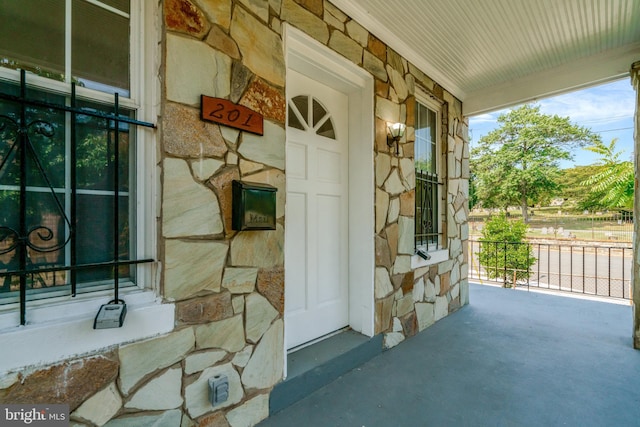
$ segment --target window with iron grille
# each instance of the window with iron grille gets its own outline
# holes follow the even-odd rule
[[[0,14],[5,22],[0,27],[0,306],[20,306],[20,324],[26,324],[26,303],[30,301],[112,289],[117,301],[119,288],[136,285],[136,265],[152,261],[143,257],[138,248],[137,194],[140,190],[136,172],[139,166],[138,128],[154,125],[137,120],[137,105],[132,96],[130,4],[128,0],[31,0],[27,2],[0,2]]]
[[[440,167],[439,139],[441,114],[439,109],[429,104],[417,101],[415,111],[415,161],[416,183],[415,226],[415,249],[422,248],[429,250],[441,249],[442,245],[442,229],[440,208],[440,185],[439,180],[442,178],[439,173]]]

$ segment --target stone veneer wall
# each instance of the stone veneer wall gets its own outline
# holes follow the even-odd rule
[[[368,47],[372,53],[364,51],[364,66],[376,76],[376,156],[375,160],[376,198],[376,270],[375,274],[376,322],[376,333],[384,332],[384,346],[389,349],[468,303],[468,259],[467,252],[468,230],[466,223],[468,215],[469,150],[467,137],[468,126],[462,115],[461,103],[411,64],[369,34]],[[414,130],[415,93],[417,87],[442,104],[441,177],[445,178],[443,195],[440,201],[446,218],[442,231],[448,254],[447,261],[413,269],[411,260],[414,250],[415,211]],[[407,123],[406,141],[400,145],[400,156],[390,155],[386,143],[386,123],[398,121]]]
[[[283,357],[284,272],[283,268],[285,172],[285,69],[282,34],[283,22],[288,22],[370,72],[375,78],[375,141],[376,216],[375,333],[385,333],[385,346],[390,348],[468,302],[466,227],[469,161],[466,124],[460,102],[374,36],[327,1],[318,0],[165,0],[162,116],[159,129],[162,177],[161,258],[163,262],[162,296],[176,304],[175,332],[45,368],[9,374],[0,380],[0,402],[70,403],[74,426],[126,426],[135,421],[145,425],[190,426],[252,425],[268,416],[269,390],[282,378]],[[412,271],[415,190],[413,156],[413,120],[416,86],[443,103],[443,159],[447,169],[444,201],[449,260]],[[277,230],[237,233],[231,230],[231,183],[234,178],[277,186]],[[262,137],[199,121],[200,94],[226,98],[263,113],[266,131]],[[208,404],[206,381],[216,374],[226,374],[230,383],[230,399],[214,409]],[[399,156],[391,155],[386,144],[385,121],[406,121],[408,131]]]

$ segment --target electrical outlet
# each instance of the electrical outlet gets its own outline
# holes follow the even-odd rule
[[[208,380],[209,390],[209,400],[212,406],[215,406],[227,400],[229,396],[229,385],[227,376],[221,374],[213,377]]]

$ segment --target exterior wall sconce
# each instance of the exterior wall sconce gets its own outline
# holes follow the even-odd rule
[[[387,139],[387,145],[392,148],[395,144],[395,154],[398,155],[399,153],[399,141],[404,135],[406,129],[406,125],[402,123],[387,123],[388,132]]]

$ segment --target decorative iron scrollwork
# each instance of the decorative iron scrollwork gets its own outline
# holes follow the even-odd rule
[[[21,237],[19,232],[10,227],[4,226],[0,226],[0,255],[6,254],[12,252],[21,244],[23,244],[32,249],[38,252],[45,253],[55,252],[63,248],[69,241],[69,237],[64,241],[56,245],[43,247],[33,243],[34,237],[36,236],[42,241],[50,241],[55,237],[55,233],[51,228],[41,225],[30,228],[25,237]]]
[[[2,178],[9,161],[15,157],[19,150],[26,150],[46,184],[55,203],[58,215],[64,220],[70,231],[71,228],[71,223],[60,200],[56,194],[52,184],[34,148],[30,138],[31,133],[39,134],[47,138],[53,138],[55,134],[54,126],[49,122],[37,119],[22,126],[20,121],[6,115],[0,115],[0,132],[11,132],[4,137],[4,141],[13,141],[5,157],[0,164],[0,178]],[[13,228],[6,226],[0,226],[0,254],[10,253],[22,244],[36,252],[47,253],[58,251],[68,244],[72,234],[67,231],[65,240],[52,246],[44,246],[37,244],[36,240],[48,242],[54,239],[56,232],[49,227],[41,224],[30,227],[24,235]],[[24,191],[26,183],[22,182],[20,191]],[[20,165],[21,168],[26,168],[26,165]]]
[[[3,295],[4,301],[19,299],[20,325],[26,324],[27,289],[69,285],[71,297],[76,296],[80,272],[97,272],[100,277],[112,280],[116,301],[118,297],[119,272],[123,267],[153,262],[153,258],[139,259],[127,259],[119,250],[121,228],[119,221],[119,131],[105,141],[108,150],[112,149],[113,161],[103,167],[111,179],[112,210],[103,212],[113,225],[101,231],[111,231],[112,253],[105,253],[100,260],[79,260],[77,231],[80,223],[78,213],[78,138],[77,131],[84,132],[89,121],[101,122],[97,129],[120,130],[122,125],[155,128],[153,123],[144,122],[120,113],[118,93],[114,94],[113,105],[98,108],[77,105],[76,86],[72,82],[69,94],[60,96],[48,91],[28,90],[25,71],[20,69],[20,80],[14,84],[0,81],[0,193],[2,200],[0,223],[0,292],[7,293],[17,290],[17,295]],[[85,231],[81,238],[90,239],[95,237]],[[41,94],[32,98],[28,96],[36,91]],[[64,170],[59,167],[64,162]]]

